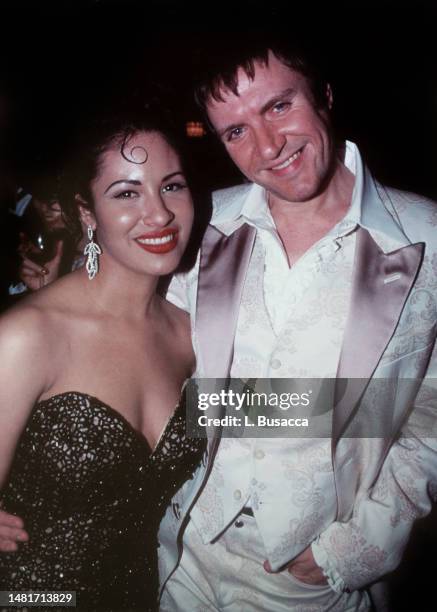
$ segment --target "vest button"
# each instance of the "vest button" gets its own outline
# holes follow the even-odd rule
[[[234,524],[236,528],[242,528],[244,526],[244,522],[241,520],[237,520]]]

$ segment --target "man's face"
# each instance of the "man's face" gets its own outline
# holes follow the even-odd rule
[[[291,202],[304,202],[312,199],[320,193],[334,164],[334,149],[327,110],[316,108],[307,78],[285,65],[270,52],[268,66],[256,61],[254,79],[250,80],[241,68],[238,74],[238,96],[227,90],[220,91],[224,102],[210,98],[207,104],[207,111],[210,120],[234,162],[248,179],[262,186],[279,199]],[[327,107],[331,106],[330,89],[327,93]]]

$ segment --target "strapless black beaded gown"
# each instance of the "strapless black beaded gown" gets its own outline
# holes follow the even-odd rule
[[[185,408],[183,399],[170,419],[153,453],[144,436],[135,430],[123,416],[96,398],[81,393],[67,392],[36,404],[20,440],[8,480],[0,495],[5,509],[23,518],[30,537],[29,543],[22,544],[16,553],[0,554],[0,590],[76,590],[78,609],[90,611],[156,610],[158,593],[157,536],[160,521],[172,496],[181,485],[193,475],[205,449],[205,440],[187,438],[185,431]]]

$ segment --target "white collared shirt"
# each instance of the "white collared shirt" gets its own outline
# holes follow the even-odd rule
[[[316,378],[335,377],[350,298],[356,229],[360,221],[362,182],[358,175],[348,213],[291,268],[268,207],[264,189],[257,185],[250,186],[239,214],[232,216],[220,210],[211,223],[225,234],[230,234],[244,222],[257,228],[254,248],[248,268],[238,317],[231,376],[237,378]],[[309,470],[308,478],[314,491],[313,499],[305,509],[299,506],[301,479],[289,484],[286,496],[287,518],[276,516],[276,523],[293,518],[298,526],[308,520],[307,511],[315,520],[314,525],[321,525],[334,520],[336,512],[336,497],[329,438],[309,440],[303,444],[297,440],[260,439],[222,440],[215,459],[212,473],[192,511],[192,519],[206,541],[210,541],[232,521],[243,505],[252,505],[270,560],[277,560],[277,542],[272,531],[268,500],[277,498],[291,465],[302,474]],[[354,146],[347,150],[346,163],[353,173],[356,168]],[[202,376],[202,365],[199,361],[197,376]],[[264,459],[253,462],[253,457]],[[273,472],[267,466],[276,466]]]
[[[355,231],[360,221],[362,186],[359,181],[354,190],[351,204],[345,217],[311,248],[290,268],[286,254],[267,204],[265,190],[257,185],[253,185],[242,207],[239,219],[258,229],[239,315],[231,374],[234,378],[259,377],[335,377],[349,301],[355,244]],[[345,163],[353,173],[356,169],[354,148],[348,146]],[[260,296],[255,297],[261,284],[265,317],[260,314]],[[226,232],[229,227],[218,227]],[[255,313],[253,306],[256,300],[257,306]]]

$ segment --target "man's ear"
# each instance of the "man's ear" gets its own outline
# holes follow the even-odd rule
[[[333,105],[333,94],[331,86],[328,82],[326,86],[326,91],[325,93],[326,97],[327,107],[330,111],[331,110]]]
[[[86,227],[90,225],[94,231],[96,228],[96,220],[94,215],[88,207],[89,206],[86,200],[84,200],[80,194],[75,194],[75,200],[78,206],[80,219],[81,223]]]

